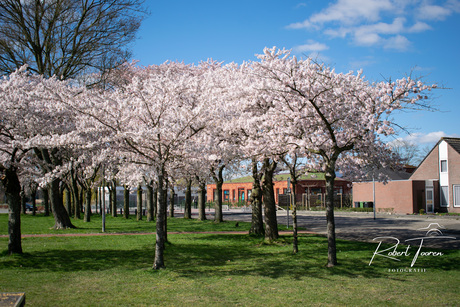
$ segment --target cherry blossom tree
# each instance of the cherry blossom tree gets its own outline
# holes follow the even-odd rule
[[[59,107],[61,99],[66,99],[74,94],[73,88],[53,78],[45,79],[41,76],[30,75],[25,71],[28,67],[24,67],[1,80],[0,87],[0,103],[2,111],[0,115],[0,164],[1,180],[5,187],[9,208],[9,233],[10,237],[8,249],[10,253],[22,253],[20,227],[20,196],[21,186],[18,174],[36,160],[33,151],[39,151],[39,145],[45,143],[54,145],[64,142],[72,131],[73,126],[67,111]],[[61,202],[60,204],[52,203],[57,228],[64,226],[71,228],[72,224]],[[63,170],[53,169],[54,175]],[[66,224],[59,224],[62,220]]]
[[[383,164],[391,160],[391,152],[379,137],[395,133],[389,116],[398,110],[412,108],[430,108],[424,101],[428,98],[424,93],[436,86],[425,86],[421,81],[407,77],[394,81],[385,81],[374,83],[367,82],[361,72],[342,74],[331,68],[308,59],[298,59],[285,50],[275,48],[267,49],[259,57],[259,61],[252,64],[253,74],[262,79],[264,86],[260,88],[260,96],[270,104],[270,120],[277,123],[289,140],[287,144],[293,144],[301,149],[311,167],[325,173],[326,185],[326,208],[328,243],[328,266],[333,266],[337,264],[335,237],[334,208],[333,204],[334,186],[337,171],[351,172],[356,171],[371,160]]]
[[[164,260],[163,253],[166,234],[165,230],[166,216],[166,182],[168,178],[168,172],[181,157],[184,145],[188,140],[201,132],[206,124],[206,117],[201,115],[206,113],[206,104],[199,102],[199,89],[204,86],[203,72],[200,68],[179,63],[170,62],[160,65],[141,68],[131,65],[127,65],[122,82],[112,90],[102,92],[88,91],[83,95],[79,95],[78,109],[81,114],[86,114],[92,120],[87,120],[86,127],[98,131],[102,137],[100,142],[108,141],[116,147],[115,154],[133,165],[143,164],[153,168],[157,178],[159,198],[156,226],[157,235],[156,242],[154,268],[158,269],[164,267]]]
[[[276,213],[276,205],[273,180],[274,175],[278,170],[279,159],[287,153],[289,145],[286,141],[284,135],[284,126],[276,121],[277,117],[272,114],[272,98],[261,90],[265,85],[265,80],[254,73],[253,67],[243,63],[241,67],[242,76],[232,91],[238,93],[235,100],[238,104],[239,115],[236,126],[231,134],[238,136],[238,141],[243,157],[252,161],[252,174],[254,181],[255,194],[251,196],[253,214],[252,221],[251,233],[260,234],[263,229],[261,223],[262,215],[261,204],[263,203],[265,223],[264,236],[270,240],[275,240],[279,237]]]

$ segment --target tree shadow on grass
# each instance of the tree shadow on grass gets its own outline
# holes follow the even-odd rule
[[[238,234],[211,234],[205,235],[181,234],[169,236],[171,243],[166,246],[165,255],[165,262],[167,269],[185,278],[195,278],[199,276],[212,276],[224,278],[231,276],[257,276],[275,279],[285,277],[298,280],[307,277],[327,279],[337,276],[349,278],[385,278],[398,279],[398,275],[388,275],[388,268],[401,266],[410,267],[410,260],[406,258],[404,263],[396,263],[387,259],[376,259],[370,267],[369,262],[377,244],[338,240],[337,244],[339,265],[333,268],[326,268],[327,256],[327,241],[324,237],[303,235],[299,237],[299,254],[292,254],[291,236],[283,236],[278,242],[268,243],[261,238]],[[26,254],[0,258],[0,269],[28,269],[37,271],[67,272],[117,270],[131,270],[148,269],[152,267],[154,255],[154,244],[132,244],[136,241],[128,241],[122,249],[99,246],[93,246],[89,249],[68,247],[61,249],[55,244],[52,249],[45,249]],[[444,251],[444,256],[435,259],[426,257],[417,261],[417,266],[429,268],[433,270],[459,270],[459,251]],[[131,236],[129,240],[140,240]],[[136,247],[129,248],[130,243]]]
[[[149,249],[117,250],[49,250],[41,252],[26,253],[22,255],[15,255],[0,262],[0,270],[5,269],[19,268],[23,270],[26,269],[32,269],[38,271],[67,272],[88,271],[101,271],[120,268],[119,269],[135,270],[151,266],[153,262],[153,248]]]
[[[306,276],[326,279],[335,275],[351,278],[388,278],[388,268],[410,267],[412,258],[402,259],[401,263],[386,259],[377,259],[370,266],[370,261],[377,244],[338,240],[337,245],[339,264],[332,268],[326,268],[327,256],[327,242],[325,238],[318,236],[305,236],[300,238],[300,253],[293,255],[290,243],[292,237],[282,237],[281,243],[268,244],[254,241],[252,245],[247,242],[252,238],[241,235],[226,235],[225,237],[230,246],[234,242],[246,241],[247,245],[243,247],[233,248],[231,246],[221,247],[216,251],[212,251],[213,245],[196,244],[192,241],[186,244],[176,245],[169,251],[171,260],[178,264],[173,270],[186,277],[192,277],[198,274],[220,275],[224,276],[233,275],[254,275],[273,278],[288,277],[294,279],[299,279]],[[444,256],[437,258],[425,257],[419,260],[414,268],[428,268],[432,270],[460,270],[460,265],[456,259],[460,256],[458,251],[443,250]],[[204,240],[222,240],[222,235],[207,235]],[[392,275],[391,279],[398,279],[398,275]]]

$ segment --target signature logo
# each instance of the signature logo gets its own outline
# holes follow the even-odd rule
[[[414,243],[418,243],[418,247],[415,253],[412,255],[410,244],[402,249],[398,249],[401,241],[397,238],[388,236],[386,237],[377,237],[372,240],[379,242],[378,245],[369,263],[369,267],[376,257],[381,257],[394,260],[395,261],[401,261],[400,257],[412,257],[411,267],[413,267],[419,257],[437,257],[445,255],[441,252],[431,251],[422,252],[421,250],[424,242],[428,240],[446,240],[457,239],[454,237],[444,235],[441,229],[445,229],[446,228],[438,223],[431,223],[426,227],[417,230],[426,231],[425,236],[408,239],[404,241],[406,244],[414,242]],[[394,243],[389,248],[381,249],[382,243]]]

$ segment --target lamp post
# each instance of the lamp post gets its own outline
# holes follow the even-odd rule
[[[105,199],[105,170],[103,170],[102,190],[102,197],[103,195],[102,204],[103,208],[102,209],[102,232],[105,232],[105,224],[106,220],[105,214],[106,206]]]
[[[375,221],[376,217],[376,212],[375,195],[375,170],[373,170],[373,218]]]
[[[287,206],[287,229],[289,229],[289,207],[291,203],[291,192],[290,183],[291,179],[289,176],[287,179],[287,193],[289,196],[289,202]]]

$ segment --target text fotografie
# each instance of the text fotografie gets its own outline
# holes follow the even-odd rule
[[[445,255],[441,252],[430,251],[426,252],[421,252],[422,247],[425,240],[440,239],[457,239],[454,237],[440,236],[438,237],[421,237],[409,239],[405,240],[405,242],[410,242],[420,240],[420,243],[417,250],[413,256],[410,252],[411,246],[412,245],[408,245],[403,251],[398,251],[400,240],[394,237],[377,237],[372,240],[379,241],[378,245],[369,263],[371,265],[375,257],[379,256],[397,261],[401,261],[396,257],[412,257],[411,267],[413,267],[419,257],[426,257],[428,256],[437,257]],[[381,249],[381,245],[385,240],[390,240],[395,243],[389,247],[385,249]]]

